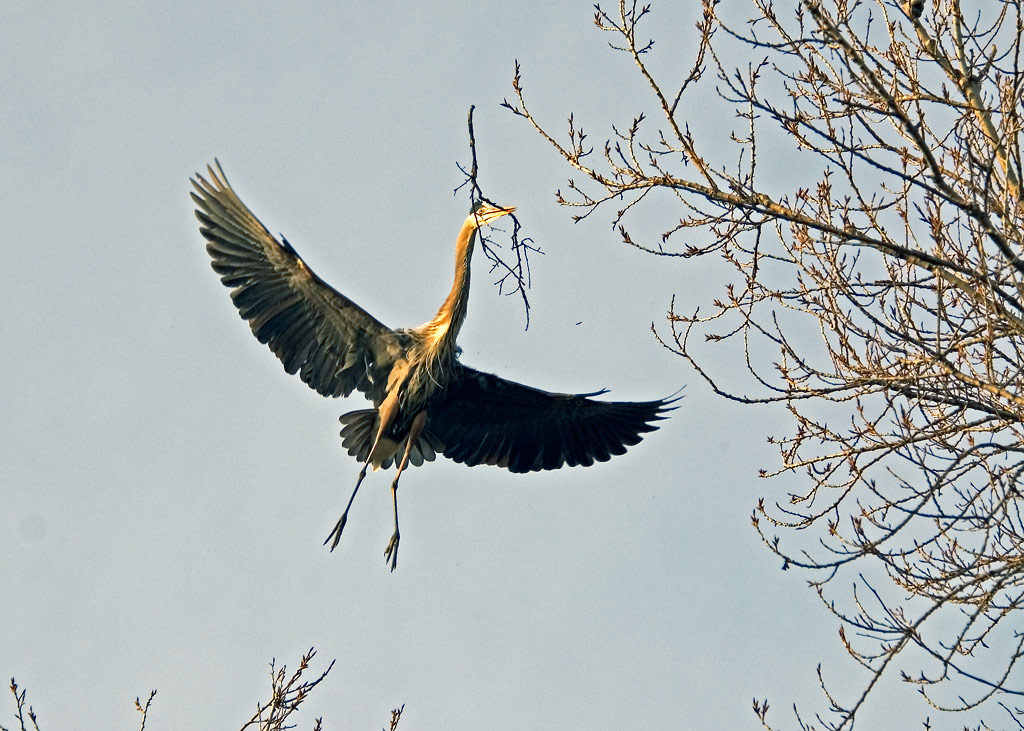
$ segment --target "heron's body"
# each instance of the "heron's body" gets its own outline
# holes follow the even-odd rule
[[[243,318],[247,319],[256,337],[272,349],[288,370],[324,396],[347,396],[357,389],[369,398],[374,408],[350,412],[341,417],[343,445],[363,466],[348,506],[328,539],[336,547],[352,503],[368,467],[398,466],[391,490],[395,506],[395,532],[385,554],[395,569],[398,543],[397,485],[404,468],[435,459],[437,452],[466,465],[491,464],[521,473],[601,462],[639,442],[669,408],[670,401],[610,402],[593,399],[596,394],[552,394],[475,370],[459,363],[456,339],[466,316],[472,252],[477,228],[515,210],[481,204],[465,219],[456,241],[455,276],[450,293],[433,318],[420,327],[391,330],[317,277],[284,238],[279,243],[239,199],[219,168],[193,180],[196,211],[212,262]]]

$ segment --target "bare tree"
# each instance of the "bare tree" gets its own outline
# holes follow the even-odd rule
[[[595,153],[577,118],[570,116],[567,134],[556,134],[528,108],[518,64],[508,107],[548,140],[578,175],[556,198],[583,218],[605,208],[626,243],[661,257],[720,257],[723,295],[709,303],[674,298],[658,340],[690,364],[716,394],[744,404],[782,404],[792,418],[789,433],[771,435],[782,462],[761,472],[764,477],[787,476],[800,490],[760,500],[752,519],[766,546],[789,566],[807,571],[824,607],[839,619],[841,644],[870,674],[862,689],[837,691],[821,679],[830,710],[816,718],[827,729],[849,728],[878,682],[891,678],[915,685],[931,708],[993,713],[1019,729],[1024,684],[1018,663],[1024,648],[1020,610],[1024,604],[1024,522],[1020,481],[1024,465],[1024,258],[1021,149],[1024,0],[974,3],[967,13],[958,0],[830,0],[747,0],[748,18],[736,20],[737,4],[704,0],[693,35],[674,33],[672,43],[695,50],[682,73],[657,77],[658,48],[642,31],[651,6],[620,0],[616,13],[597,7],[593,21],[634,66],[651,99]],[[746,375],[724,382],[714,371],[724,352],[743,354]],[[629,228],[668,210],[660,240],[634,240]],[[716,140],[694,121],[708,114],[735,122]],[[657,190],[674,203],[657,207],[644,199]],[[768,729],[767,703],[755,702],[755,711]]]
[[[271,692],[269,700],[259,704],[252,718],[241,727],[242,731],[253,729],[257,731],[283,731],[296,728],[292,716],[315,688],[323,681],[334,666],[334,659],[323,672],[311,679],[304,679],[303,674],[307,672],[316,654],[315,648],[311,648],[302,656],[298,668],[289,675],[286,666],[276,667],[276,661],[270,661]],[[9,688],[15,700],[15,718],[18,722],[17,731],[40,731],[37,715],[32,707],[27,704],[27,692],[19,687],[13,677]],[[144,703],[137,697],[134,705],[141,717],[139,731],[145,731],[148,715],[157,690],[152,690]],[[389,730],[396,731],[405,704],[391,711]],[[323,729],[322,718],[316,718],[313,727],[314,731]],[[0,725],[0,731],[9,731],[7,727]]]

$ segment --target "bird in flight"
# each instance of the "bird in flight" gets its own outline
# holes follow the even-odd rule
[[[440,454],[466,466],[495,465],[519,473],[600,463],[636,444],[672,409],[673,398],[639,402],[618,402],[595,399],[605,391],[583,394],[549,393],[462,365],[456,340],[466,315],[474,241],[478,229],[516,210],[479,202],[463,222],[455,244],[455,277],[449,294],[433,318],[419,327],[390,329],[316,275],[283,236],[279,242],[236,195],[218,162],[191,180],[197,217],[213,267],[255,336],[277,355],[286,370],[326,397],[348,396],[358,389],[374,406],[341,415],[343,447],[363,465],[343,514],[325,541],[333,552],[342,535],[353,502],[371,464],[374,470],[398,465],[391,487],[395,529],[383,555],[395,571],[399,544],[397,493],[400,475],[410,464],[418,466]]]

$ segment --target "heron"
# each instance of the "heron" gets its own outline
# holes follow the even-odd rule
[[[477,231],[516,210],[479,202],[463,222],[455,242],[455,273],[451,290],[433,318],[418,327],[391,329],[317,276],[283,235],[277,240],[236,194],[217,160],[191,180],[197,218],[213,267],[257,339],[271,348],[289,374],[295,374],[324,397],[346,397],[359,390],[374,406],[340,416],[342,444],[362,465],[348,503],[325,542],[333,552],[340,540],[350,509],[368,470],[397,466],[391,486],[395,530],[383,554],[392,571],[396,570],[400,538],[397,498],[400,477],[409,465],[418,466],[440,455],[469,466],[488,464],[521,473],[604,462],[635,444],[674,408],[675,397],[636,403],[595,399],[607,391],[575,394],[550,393],[462,365],[456,340],[466,317],[470,282],[470,267]]]

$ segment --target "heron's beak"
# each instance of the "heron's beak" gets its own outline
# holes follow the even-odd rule
[[[480,225],[487,224],[499,218],[512,213],[517,209],[514,205],[510,207],[489,207],[485,209],[477,211],[476,215]]]

